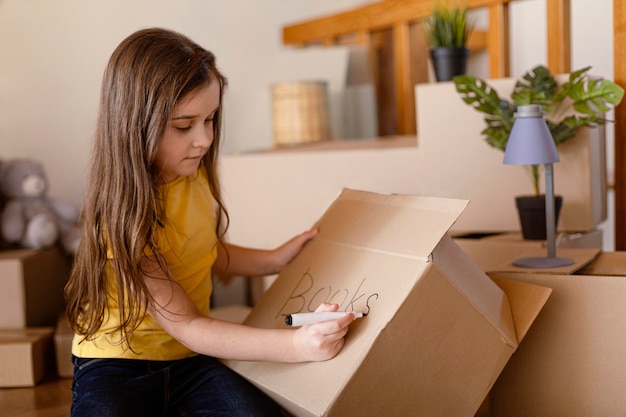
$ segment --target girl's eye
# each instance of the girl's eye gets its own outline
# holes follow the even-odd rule
[[[189,126],[177,126],[176,129],[180,131],[186,131],[190,129],[191,129],[191,125],[187,125]]]

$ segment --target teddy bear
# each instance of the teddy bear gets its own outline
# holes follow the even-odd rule
[[[5,161],[0,164],[0,194],[2,198],[3,205],[0,218],[0,230],[5,241],[11,244],[17,244],[23,247],[35,249],[47,248],[59,243],[62,248],[70,254],[74,254],[80,241],[80,230],[78,224],[80,212],[78,208],[71,204],[48,196],[48,180],[42,164],[35,160],[23,158]]]

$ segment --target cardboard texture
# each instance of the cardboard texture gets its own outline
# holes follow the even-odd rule
[[[579,275],[596,275],[617,276],[626,277],[626,251],[618,251],[616,252],[601,252],[594,261],[579,271],[578,272]]]
[[[0,328],[23,328],[27,327],[56,326],[58,315],[64,309],[63,288],[69,274],[70,267],[69,262],[60,250],[56,248],[42,250],[23,249],[0,251]]]
[[[527,257],[540,257],[547,256],[547,249],[544,244],[533,241],[510,242],[493,240],[459,239],[454,240],[473,260],[482,270],[488,273],[501,272],[539,273],[558,274],[572,274],[591,263],[602,251],[598,248],[556,248],[556,256],[570,258],[575,262],[569,266],[547,269],[539,269],[519,267],[512,264],[515,259]]]
[[[482,272],[446,233],[468,204],[462,200],[377,194],[345,189],[317,223],[320,232],[283,271],[253,309],[245,321],[248,325],[267,328],[285,328],[284,316],[291,313],[312,311],[322,302],[338,303],[341,310],[367,312],[367,316],[352,323],[344,348],[337,357],[329,361],[297,364],[227,361],[228,365],[262,389],[290,413],[297,416],[474,416],[493,383],[518,345],[522,333],[516,335],[516,323],[520,329],[527,329],[550,293],[550,289],[537,287],[535,291],[522,291],[523,298],[518,297],[520,287],[510,286],[507,294]],[[515,298],[520,310],[512,315],[508,298]]]
[[[603,245],[603,234],[601,229],[596,229],[586,232],[569,233],[563,232],[559,233],[556,237],[555,243],[557,248],[594,248],[601,249]],[[520,242],[529,243],[534,243],[539,247],[545,247],[545,240],[525,240],[520,232],[509,232],[505,233],[484,234],[484,237],[478,234],[478,238],[486,240],[492,240],[496,241],[520,243]],[[454,238],[467,238],[463,235],[455,235]],[[468,238],[473,238],[471,233]]]
[[[248,315],[250,313],[251,307],[244,305],[238,305],[234,304],[236,305],[231,305],[215,308],[212,307],[210,313],[211,317],[221,320],[239,323],[243,323],[245,319]]]
[[[503,271],[501,266],[512,259],[526,255],[529,245],[498,242],[458,240],[459,245],[499,284],[506,285],[528,283],[554,289],[552,294],[518,349],[511,358],[490,393],[490,409],[492,417],[553,416],[583,417],[590,416],[616,417],[626,415],[626,399],[623,394],[626,378],[626,252],[599,253],[581,268],[573,272],[559,268],[535,270],[531,268]],[[575,257],[581,266],[590,253],[575,251],[566,253]],[[512,302],[513,311],[517,310]]]
[[[526,273],[496,273],[492,275],[504,280],[528,283],[553,288],[553,293],[517,351],[511,358],[492,390],[490,409],[493,417],[552,417],[556,416],[583,417],[593,416],[612,417],[626,416],[626,399],[623,389],[626,385],[626,283],[626,269],[622,263],[622,276],[567,275]]]
[[[52,362],[51,356],[52,352],[52,342],[53,328],[30,328],[28,329],[6,329],[0,330],[0,387],[24,387],[33,386],[43,379]]]

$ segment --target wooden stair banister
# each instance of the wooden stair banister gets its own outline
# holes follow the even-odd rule
[[[626,105],[623,100],[615,109],[614,114],[614,122],[614,186],[615,208],[615,250],[626,250]],[[623,46],[626,45],[626,11],[624,7],[623,0],[614,0],[613,7],[613,17],[614,37],[613,41],[614,55],[614,81],[623,88],[626,88],[626,51]]]
[[[420,21],[430,16],[434,0],[386,0],[376,3],[368,4],[348,11],[283,27],[283,43],[299,47],[315,45],[327,46],[350,43],[360,44],[368,47],[377,94],[379,113],[379,135],[416,134],[414,84],[428,82],[428,46],[420,27]],[[470,9],[485,7],[489,9],[491,31],[474,30],[467,46],[474,51],[487,49],[490,62],[490,75],[496,77],[507,76],[509,72],[508,21],[508,0],[468,0],[467,4]],[[390,84],[386,83],[387,78],[394,81]]]
[[[547,64],[551,71],[556,74],[563,73],[569,73],[571,69],[571,21],[570,0],[546,0],[547,14],[547,41],[548,51]]]
[[[377,94],[379,113],[379,132],[381,136],[397,134],[416,134],[413,90],[415,83],[428,82],[428,45],[411,27],[418,26],[420,21],[430,16],[434,2],[440,0],[386,0],[365,5],[343,12],[290,25],[283,28],[283,44],[303,47],[314,45],[330,46],[339,44],[354,43],[366,46],[369,51]],[[489,62],[489,77],[495,78],[510,76],[509,26],[509,3],[517,0],[465,0],[469,10],[484,8],[488,9],[488,27],[486,31],[475,30],[468,43],[470,50],[487,50]],[[570,72],[570,0],[547,0],[548,32],[548,65],[554,73]],[[384,83],[383,77],[392,77],[393,81],[390,86]],[[390,63],[380,59],[381,55],[390,59]],[[383,91],[383,87],[393,89]],[[446,0],[451,4],[455,0]]]
[[[321,45],[331,45],[336,44],[336,40],[341,37],[352,33],[371,32],[392,28],[398,24],[406,24],[417,23],[421,20],[430,16],[434,0],[386,0],[362,6],[340,13],[286,26],[283,29],[283,44],[298,46]],[[513,0],[466,0],[469,9],[489,6],[496,3],[508,3]],[[477,30],[478,36],[470,40],[469,49],[486,48],[484,32]]]

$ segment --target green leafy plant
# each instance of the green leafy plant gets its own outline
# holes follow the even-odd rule
[[[453,47],[464,48],[470,35],[473,30],[473,24],[467,20],[467,6],[454,5],[450,7],[441,2],[434,5],[431,16],[423,22],[431,49],[443,47]]]
[[[504,151],[514,122],[514,115],[519,105],[540,104],[545,112],[545,120],[557,146],[573,137],[580,127],[589,127],[609,122],[603,115],[621,102],[624,92],[620,86],[608,80],[592,79],[587,73],[591,67],[586,67],[571,73],[567,81],[559,85],[555,78],[545,66],[537,66],[523,75],[516,83],[510,101],[502,98],[484,80],[468,75],[454,77],[455,86],[463,101],[478,111],[486,114],[485,119],[486,127],[481,132],[490,146]],[[539,195],[540,167],[536,165],[524,166],[532,183],[535,195]]]

